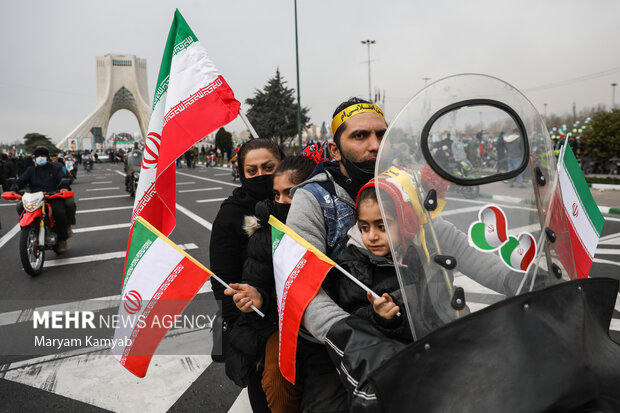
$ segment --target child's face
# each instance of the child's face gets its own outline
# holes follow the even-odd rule
[[[390,253],[390,249],[388,239],[388,234],[385,227],[377,201],[372,199],[366,199],[359,204],[358,209],[358,226],[362,236],[362,240],[366,248],[375,255],[380,256],[385,256]],[[388,216],[388,223],[391,231],[397,231],[397,225],[389,221]]]
[[[289,204],[292,202],[292,198],[290,195],[290,191],[293,186],[295,186],[290,180],[291,173],[292,172],[288,171],[277,175],[273,177],[273,184],[274,200],[278,203]]]

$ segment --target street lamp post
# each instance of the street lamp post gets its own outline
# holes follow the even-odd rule
[[[376,42],[375,40],[371,40],[367,39],[369,40],[361,41],[362,44],[366,44],[367,45],[368,55],[368,79],[369,97],[369,101],[372,102],[371,87],[371,69],[370,50],[370,46],[371,44],[375,44]]]
[[[549,104],[545,103],[544,104],[544,117],[545,121],[547,117],[547,105]]]
[[[302,135],[301,114],[300,91],[299,63],[298,44],[297,14],[297,0],[295,0],[294,4],[295,18],[295,35],[296,57],[297,85],[297,116],[298,136],[299,152],[301,155],[302,147]]]
[[[615,87],[617,86],[617,82],[616,84],[615,82],[611,84],[612,88],[612,109],[615,109]]]

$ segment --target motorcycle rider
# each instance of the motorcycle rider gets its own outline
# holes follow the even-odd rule
[[[125,176],[125,187],[127,192],[131,192],[133,183],[130,180],[130,174],[133,178],[133,174],[137,172],[139,173],[141,169],[142,156],[142,152],[139,148],[139,144],[135,141],[134,147],[131,151],[127,153],[125,159],[124,159],[126,175]]]
[[[66,177],[61,167],[55,165],[49,161],[50,157],[49,149],[44,146],[37,146],[34,152],[35,162],[35,166],[27,168],[25,172],[16,181],[10,190],[16,191],[21,189],[28,185],[31,192],[52,192],[58,190],[62,192],[69,190],[68,184],[62,182],[62,179]],[[68,228],[67,209],[63,199],[51,199],[47,201],[51,206],[55,223],[53,230],[57,235],[59,240],[58,253],[66,252],[67,248]],[[18,204],[18,213],[22,213],[23,207],[21,203]]]

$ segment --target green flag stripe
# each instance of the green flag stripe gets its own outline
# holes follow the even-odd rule
[[[579,164],[569,145],[565,152],[563,161],[567,171],[569,179],[579,198],[591,224],[600,237],[604,223],[604,217],[600,212],[597,205],[592,196],[587,183],[581,171]]]
[[[123,287],[127,283],[133,271],[140,260],[148,250],[148,249],[158,237],[151,231],[138,221],[135,222],[131,238],[131,243],[127,258],[126,270],[123,281]]]
[[[192,43],[198,40],[179,11],[177,9],[169,32],[159,72],[156,91],[154,97],[153,110],[163,94],[167,92],[171,64],[173,56],[186,48]]]
[[[285,234],[272,226],[271,228],[272,240],[272,255],[274,254],[282,239]]]

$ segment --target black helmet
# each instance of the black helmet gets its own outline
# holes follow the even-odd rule
[[[50,155],[49,150],[46,146],[37,146],[34,151],[34,153],[33,153],[35,157],[41,156],[45,156],[49,158]]]

